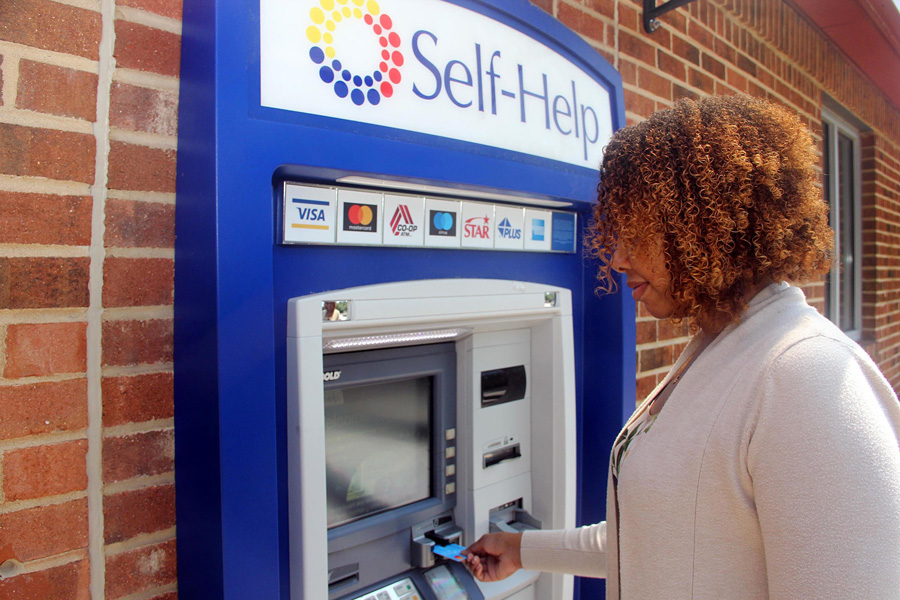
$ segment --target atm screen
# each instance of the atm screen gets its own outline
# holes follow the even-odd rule
[[[429,498],[432,494],[431,466],[432,462],[432,398],[433,378],[429,376],[403,380],[325,390],[327,521],[330,528]]]

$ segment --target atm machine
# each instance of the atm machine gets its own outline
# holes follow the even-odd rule
[[[175,406],[179,598],[306,600],[567,600],[601,594],[603,581],[523,571],[500,583],[480,583],[441,549],[470,543],[486,532],[570,527],[605,519],[606,467],[610,445],[634,402],[634,303],[628,294],[596,295],[595,268],[582,252],[603,144],[625,120],[620,75],[584,40],[527,0],[184,0],[176,217]]]
[[[425,599],[473,598],[496,599],[572,598],[572,577],[521,572],[502,582],[477,585],[463,567],[434,552],[446,544],[467,544],[487,532],[572,527],[575,523],[575,390],[570,291],[561,288],[507,280],[443,279],[372,285],[289,300],[288,343],[288,434],[291,564],[292,598]],[[340,305],[342,320],[330,320],[322,307]]]

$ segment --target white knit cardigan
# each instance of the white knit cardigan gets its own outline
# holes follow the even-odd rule
[[[777,283],[757,294],[739,323],[724,330],[686,372],[650,430],[634,443],[622,465],[617,493],[609,480],[607,522],[577,529],[527,532],[522,539],[522,560],[524,568],[607,578],[607,598],[629,600],[730,599],[813,600],[900,600],[900,405],[890,386],[866,353],[807,303],[801,289]],[[696,341],[691,341],[668,376],[692,355]]]

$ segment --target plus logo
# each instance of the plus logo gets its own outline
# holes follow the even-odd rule
[[[506,239],[515,240],[521,239],[522,235],[522,229],[513,227],[508,218],[504,218],[498,225],[498,232],[501,237]]]
[[[390,224],[391,230],[395,236],[408,237],[418,230],[418,226],[414,222],[413,218],[407,205],[399,204],[391,219]]]
[[[392,18],[382,12],[376,0],[320,0],[318,5],[309,10],[310,22],[306,30],[307,39],[313,44],[309,51],[310,60],[319,66],[319,77],[323,83],[332,86],[334,93],[340,98],[349,98],[357,107],[367,103],[377,106],[383,98],[390,98],[394,93],[394,88],[402,79],[400,68],[404,63],[400,35],[393,28]],[[336,34],[342,29],[351,29],[343,35],[354,35],[353,22],[361,22],[374,35],[381,49],[380,56],[354,57],[344,57],[345,61],[368,61],[374,68],[360,72],[351,72],[341,60],[335,47]]]

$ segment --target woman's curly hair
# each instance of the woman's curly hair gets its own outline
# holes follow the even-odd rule
[[[736,321],[746,307],[745,294],[764,281],[802,283],[830,269],[834,235],[828,224],[828,209],[819,190],[814,165],[819,160],[809,132],[796,115],[773,103],[743,95],[679,100],[673,107],[653,114],[649,119],[616,132],[605,151],[601,166],[598,199],[586,241],[588,254],[600,259],[598,292],[612,292],[616,286],[610,263],[617,244],[640,248],[642,242],[661,239],[667,267],[672,279],[670,292],[677,308],[673,317],[698,320],[723,326]]]

